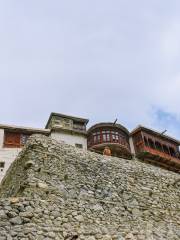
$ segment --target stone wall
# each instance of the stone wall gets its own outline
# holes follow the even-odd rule
[[[50,138],[43,136],[33,136],[18,157],[13,163],[7,173],[2,183],[0,190],[0,240],[35,239],[33,240],[67,239],[71,240],[78,239],[96,240],[100,239],[109,240],[137,239],[142,240],[164,239],[173,240],[180,239],[180,178],[178,174],[171,172],[135,160],[128,160],[111,157],[106,157],[86,151],[81,150],[68,145],[58,143]]]

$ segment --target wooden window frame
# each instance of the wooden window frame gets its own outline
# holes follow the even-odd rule
[[[30,134],[28,134],[21,132],[10,131],[8,130],[6,131],[5,129],[4,134],[4,139],[3,144],[4,148],[21,148],[25,145],[27,141],[30,136]],[[23,143],[22,138],[25,137],[25,141]],[[12,140],[9,139],[13,138],[12,139]]]

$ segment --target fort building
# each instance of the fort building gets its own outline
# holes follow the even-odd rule
[[[50,129],[51,133],[51,137],[59,142],[64,142],[66,143],[80,148],[87,149],[87,135],[86,126],[89,120],[87,119],[75,117],[57,113],[51,113],[51,114],[45,128]]]
[[[147,128],[143,126],[138,126],[137,128],[132,131],[131,135],[133,142],[135,153],[137,157],[144,160],[167,169],[179,172],[180,168],[180,156],[179,149],[180,141],[151,129]]]
[[[113,123],[99,123],[95,125],[94,125],[89,129],[87,133],[88,149],[102,154],[104,150],[105,147],[109,147],[110,151],[111,149],[112,156],[127,158],[131,158],[131,153],[129,141],[129,131],[123,126],[119,124]]]
[[[92,126],[87,130],[88,119],[66,115],[58,113],[51,113],[47,123],[45,129],[41,129],[4,125],[0,125],[0,182],[9,167],[28,140],[29,136],[37,133],[49,136],[59,142],[63,142],[70,145],[87,150],[93,151],[97,153],[103,154],[105,148],[108,148],[111,155],[117,157],[131,159],[133,155],[143,160],[168,169],[173,171],[180,172],[180,157],[179,148],[180,142],[173,138],[142,126],[138,127],[130,133],[124,126],[118,123],[106,122],[98,123]]]

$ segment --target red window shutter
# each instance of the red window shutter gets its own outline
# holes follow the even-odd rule
[[[20,135],[19,133],[9,132],[5,132],[4,145],[7,147],[19,147],[20,145]]]

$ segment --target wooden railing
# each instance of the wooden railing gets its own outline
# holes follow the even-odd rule
[[[91,147],[103,144],[108,144],[106,145],[111,144],[116,144],[122,146],[128,150],[130,151],[130,147],[128,143],[125,141],[120,139],[117,141],[104,141],[101,137],[101,140],[99,141],[94,142],[90,141],[92,142],[88,144],[88,147],[91,148]]]
[[[171,156],[170,155],[163,152],[159,151],[155,149],[149,148],[151,147],[144,146],[144,151],[146,151],[154,155],[157,155],[170,161],[174,162],[178,164],[180,164],[180,159],[175,157]]]

